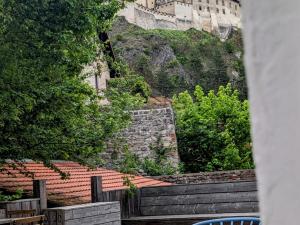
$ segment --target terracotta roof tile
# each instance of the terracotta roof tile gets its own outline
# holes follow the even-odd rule
[[[74,162],[65,162],[53,163],[64,172],[70,173],[70,178],[66,180],[62,180],[59,174],[51,170],[40,163],[26,162],[25,165],[27,171],[35,173],[35,179],[47,180],[47,191],[49,200],[61,204],[74,204],[87,202],[91,202],[90,189],[90,180],[91,176],[102,176],[103,188],[104,191],[110,191],[114,190],[127,189],[128,187],[123,184],[123,178],[128,175],[115,171],[102,168],[98,168],[94,170],[90,170],[86,167]],[[16,170],[10,169],[10,172],[16,176],[13,177],[6,174],[0,174],[0,188],[12,191],[18,189],[22,189],[30,195],[32,192],[32,178],[27,177]],[[146,177],[129,175],[132,182],[139,188],[149,186],[162,186],[173,185],[170,183],[156,180]]]

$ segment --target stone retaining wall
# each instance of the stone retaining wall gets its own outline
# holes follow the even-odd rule
[[[102,158],[107,162],[109,168],[110,167],[109,163],[115,163],[121,160],[124,154],[124,150],[127,148],[132,153],[142,160],[147,157],[150,159],[154,159],[156,155],[155,148],[164,147],[169,148],[169,151],[166,155],[167,159],[175,166],[177,166],[179,162],[179,158],[177,148],[177,144],[173,111],[171,107],[161,107],[163,108],[158,108],[138,110],[132,112],[132,122],[130,126],[111,140],[105,153],[106,154],[102,154]]]
[[[235,170],[233,171],[228,171],[208,172],[196,173],[186,174],[163,176],[154,177],[152,178],[168,182],[180,184],[197,184],[204,183],[217,182],[221,182],[226,181],[224,182],[251,180],[256,180],[255,174],[255,170]]]

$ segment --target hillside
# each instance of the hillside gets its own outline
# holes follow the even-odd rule
[[[146,80],[152,87],[154,96],[162,95],[170,97],[174,94],[186,90],[193,90],[195,85],[200,84],[206,91],[212,89],[217,90],[220,85],[224,85],[230,82],[240,91],[242,98],[246,98],[246,82],[243,61],[243,50],[241,34],[239,31],[235,31],[227,41],[221,43],[220,39],[208,33],[192,29],[187,31],[161,30],[145,30],[129,23],[122,17],[119,17],[115,22],[110,32],[110,36],[112,44],[116,57],[126,63],[136,72],[144,76]]]

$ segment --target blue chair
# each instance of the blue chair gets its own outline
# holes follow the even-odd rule
[[[203,221],[192,225],[262,225],[259,218],[251,217],[236,217],[232,218],[227,218],[217,219],[205,221]]]

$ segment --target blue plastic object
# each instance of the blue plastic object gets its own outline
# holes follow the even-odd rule
[[[192,225],[262,225],[259,218],[251,217],[234,217],[232,218],[226,218],[203,221]]]

